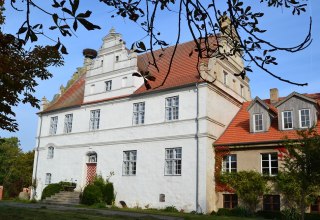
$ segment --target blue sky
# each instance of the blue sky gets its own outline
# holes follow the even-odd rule
[[[279,65],[275,66],[272,70],[283,78],[298,82],[306,82],[310,85],[304,87],[300,87],[285,83],[273,78],[258,68],[253,68],[253,73],[248,73],[251,87],[252,97],[269,98],[269,88],[278,88],[281,96],[285,96],[294,91],[301,93],[315,93],[320,92],[320,77],[318,64],[320,59],[320,4],[315,0],[309,0],[307,13],[299,16],[292,16],[290,11],[283,9],[272,9],[265,7],[261,7],[260,1],[246,1],[251,3],[253,8],[258,8],[264,12],[265,16],[261,22],[262,27],[269,31],[262,35],[277,45],[286,46],[293,46],[301,41],[307,32],[308,28],[309,16],[313,17],[312,45],[303,51],[295,54],[279,53],[277,57]],[[101,26],[102,30],[92,31],[86,31],[80,28],[77,33],[77,37],[67,38],[61,39],[67,47],[69,55],[65,56],[65,66],[57,68],[50,68],[55,77],[46,81],[39,81],[39,85],[36,90],[36,97],[40,99],[45,96],[50,100],[59,91],[60,85],[65,85],[75,71],[77,67],[82,66],[83,62],[82,50],[86,48],[98,49],[101,45],[103,37],[107,34],[111,27],[115,27],[116,31],[122,34],[123,38],[127,43],[128,48],[135,41],[144,38],[145,34],[138,25],[119,17],[111,18],[111,9],[96,1],[88,1],[82,0],[80,5],[82,9],[89,9],[94,12],[90,20]],[[12,133],[0,130],[0,137],[7,137],[16,136],[20,139],[22,149],[25,151],[33,149],[36,145],[36,137],[37,123],[38,119],[36,113],[40,110],[33,108],[28,104],[24,105],[22,104],[14,108],[19,126],[19,132]],[[168,43],[173,44],[175,40],[176,27],[175,23],[176,17],[175,13],[159,15],[157,24],[161,33]],[[5,33],[16,33],[22,22],[23,17],[8,7],[5,14],[7,17],[6,23],[2,28]],[[51,18],[39,13],[35,11],[30,18],[47,24]],[[186,29],[185,25],[182,30],[181,43],[192,39]],[[54,44],[46,39],[42,39],[38,43],[47,44],[45,43]]]

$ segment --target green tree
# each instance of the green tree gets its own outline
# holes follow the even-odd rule
[[[240,200],[246,209],[252,214],[256,211],[257,207],[260,202],[262,196],[268,191],[267,182],[267,178],[259,173],[255,171],[242,171],[235,173],[225,173],[221,175],[221,181],[225,184],[234,189]]]
[[[29,187],[32,182],[32,173],[33,165],[34,153],[35,152],[31,151],[24,153],[19,146],[19,140],[16,137],[8,138],[1,139],[0,146],[0,185],[3,185],[4,187],[5,196],[9,197],[13,197],[17,196],[23,187]]]
[[[320,146],[320,136],[314,128],[310,128],[312,129],[297,131],[298,136],[298,140],[287,140],[284,145],[286,150],[282,150],[283,156],[283,171],[277,176],[277,184],[279,189],[285,197],[288,205],[291,208],[296,208],[300,211],[301,219],[304,219],[306,209],[317,196],[320,196]]]

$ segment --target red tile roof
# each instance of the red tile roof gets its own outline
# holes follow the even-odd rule
[[[251,102],[245,102],[242,107],[239,111],[225,131],[220,137],[214,144],[216,146],[238,145],[255,144],[269,142],[280,141],[287,137],[291,139],[296,139],[297,137],[296,130],[290,130],[282,131],[278,129],[278,117],[273,118],[269,130],[265,132],[253,133],[250,132],[250,126],[249,121],[250,117],[247,108],[251,103]],[[302,94],[310,98],[317,100],[319,104],[320,98],[320,93],[313,94]],[[262,100],[271,107],[273,112],[277,112],[275,108],[270,104],[270,100]],[[320,131],[320,118],[318,119],[316,130]]]
[[[174,46],[169,47],[164,50],[165,51],[159,50],[154,51],[154,54],[157,59],[157,64],[159,67],[159,73],[153,65],[149,65],[149,61],[152,62],[151,53],[146,53],[138,56],[138,66],[139,70],[148,71],[157,79],[153,82],[149,81],[152,88],[148,90],[143,85],[134,92],[134,94],[138,94],[161,90],[185,85],[198,82],[199,78],[197,67],[198,58],[197,53],[194,52],[195,48],[194,40],[186,43],[178,44],[170,72],[165,82],[164,81],[167,74],[170,62],[171,56],[174,50]],[[76,81],[54,102],[49,105],[42,113],[48,112],[64,108],[78,106],[84,104],[88,104],[90,103],[83,103],[84,96],[85,74]],[[128,96],[122,96],[120,97],[114,97],[110,99],[97,100],[91,103],[101,102],[113,99],[122,98]],[[201,59],[201,62],[207,62],[207,59]],[[192,56],[188,55],[193,52]],[[213,37],[212,44],[214,45]]]

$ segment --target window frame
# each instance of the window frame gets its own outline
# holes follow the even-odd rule
[[[256,132],[263,132],[264,130],[264,126],[263,122],[264,122],[263,114],[261,113],[255,113],[257,114],[253,114],[253,131]],[[256,116],[261,116],[261,130],[257,130],[256,127],[257,127],[256,120]],[[259,118],[258,121],[260,121]]]
[[[293,127],[293,111],[291,110],[284,110],[286,111],[282,111],[281,116],[282,114],[282,129],[285,130],[289,130],[293,129],[294,125]],[[290,111],[291,115],[291,127],[289,128],[285,128],[285,113],[289,113]]]
[[[101,114],[100,113],[100,109],[94,109],[96,110],[91,110],[90,113],[90,118],[89,129],[90,131],[94,131],[99,130],[100,126],[100,118]]]
[[[272,176],[276,176],[278,174],[279,170],[279,166],[278,153],[276,152],[271,152],[269,153],[261,153],[261,171],[262,175]],[[277,162],[277,167],[274,167],[272,166],[272,162],[275,161]],[[263,164],[264,161],[267,161],[268,163],[268,167],[264,167]],[[268,155],[268,159],[267,160],[263,160],[263,155]],[[268,173],[263,173],[264,169],[268,169]],[[272,156],[276,155],[274,156],[276,156],[276,160],[272,159]],[[274,169],[276,168],[276,173],[273,173],[273,169]]]
[[[310,205],[310,213],[320,213],[320,196],[318,196]]]
[[[51,184],[52,176],[52,174],[50,173],[46,173],[45,181],[45,185],[47,185]]]
[[[125,176],[136,176],[137,170],[137,150],[129,150],[127,151],[123,151],[123,158],[122,175]]]
[[[177,147],[173,148],[165,148],[165,158],[164,175],[167,176],[181,176],[182,174],[182,147]],[[171,157],[171,153],[168,154],[169,151],[172,151],[172,159]],[[180,158],[176,156],[180,154]],[[178,152],[179,151],[181,152]],[[169,165],[170,164],[172,165]],[[168,172],[169,171],[171,172]]]
[[[225,173],[230,173],[237,172],[237,154],[228,154],[230,155],[226,155],[223,157],[222,164],[222,172]],[[235,167],[233,167],[233,164],[235,164]],[[236,160],[231,160],[234,159]],[[229,164],[229,168],[228,166]]]
[[[53,146],[49,146],[48,149],[47,155],[47,159],[53,159],[54,157],[54,147]]]
[[[145,121],[145,102],[139,102],[137,103],[133,103],[133,110],[132,125],[136,126],[137,125],[143,125]],[[140,109],[140,106],[143,106],[143,109]],[[137,106],[137,108],[134,107]]]
[[[72,112],[71,114],[67,114],[65,115],[64,126],[64,133],[71,133],[72,131],[73,116]]]
[[[165,121],[174,121],[179,120],[179,104],[180,106],[179,100],[179,96],[177,95],[178,96],[173,96],[165,98]]]
[[[109,80],[105,81],[105,91],[108,92],[112,90],[112,80]]]
[[[233,194],[229,193],[231,194],[223,194],[223,208],[228,209],[233,209],[237,207],[238,207],[238,198],[237,194]],[[227,197],[228,199],[226,202]],[[227,204],[229,205],[226,205]]]
[[[50,117],[50,125],[49,134],[52,135],[56,135],[57,133],[58,117],[59,116],[52,116],[54,117]]]
[[[223,74],[223,84],[226,86],[228,86],[228,73],[224,71],[223,72],[224,76]]]
[[[311,117],[311,113],[310,109],[306,108],[302,109],[300,109],[299,112],[299,127],[302,128],[310,128],[311,126],[311,120],[309,119],[311,119],[310,115]],[[306,111],[306,110],[308,111],[308,115],[306,115],[308,118],[309,125],[305,126],[302,126],[302,111]]]
[[[267,195],[263,195],[263,211],[267,211],[272,212],[280,211],[281,207],[281,199],[280,195],[266,194]],[[266,209],[267,204],[268,205],[270,206],[270,209]],[[268,203],[265,202],[267,201]]]

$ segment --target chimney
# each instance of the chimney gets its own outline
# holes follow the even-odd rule
[[[47,100],[45,96],[42,98],[41,110],[45,110],[48,106],[49,105],[49,101]]]
[[[274,88],[270,89],[270,100],[271,104],[274,104],[279,101],[279,93],[277,88]]]

